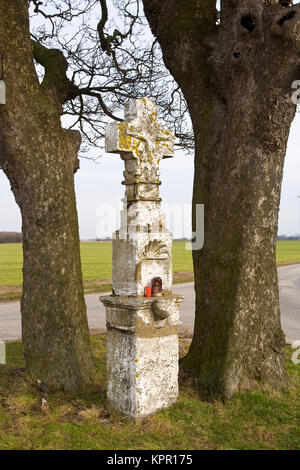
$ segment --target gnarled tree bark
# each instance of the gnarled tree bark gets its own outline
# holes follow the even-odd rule
[[[31,43],[29,34],[28,5],[26,0],[0,0],[0,30],[7,95],[7,105],[0,105],[0,123],[2,142],[0,161],[1,167],[7,176],[22,215],[24,265],[23,272],[23,294],[21,303],[22,333],[27,371],[33,380],[41,380],[51,389],[75,390],[91,380],[93,367],[82,282],[77,215],[74,187],[74,173],[78,167],[77,151],[80,145],[80,133],[63,129],[60,122],[61,106],[68,93],[73,93],[66,77],[59,75],[59,87],[55,83],[56,74],[46,69],[54,65],[46,59],[41,49],[36,50],[37,58],[46,67],[45,81],[39,85],[33,61],[33,48],[38,49]],[[64,59],[60,56],[57,68],[66,71]],[[52,50],[50,59],[56,54]]]
[[[291,99],[291,83],[299,77],[300,28],[300,6],[289,6],[289,2],[242,0],[222,0],[221,23],[216,25],[216,2],[211,0],[178,2],[174,1],[143,0],[147,19],[162,48],[165,63],[183,91],[189,107],[195,135],[195,169],[193,203],[193,216],[196,204],[205,204],[205,242],[202,250],[193,252],[196,299],[196,312],[194,336],[189,352],[181,366],[195,377],[202,396],[207,398],[230,397],[237,390],[249,387],[258,382],[267,382],[280,389],[286,383],[283,355],[285,339],[281,329],[275,249],[283,167],[290,127],[295,113],[295,107]]]

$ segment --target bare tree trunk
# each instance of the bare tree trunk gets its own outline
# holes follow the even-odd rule
[[[194,337],[188,354],[182,363],[182,367],[194,376],[203,396],[208,398],[229,397],[237,390],[249,387],[258,382],[268,382],[279,389],[287,383],[283,360],[284,335],[281,329],[275,252],[279,204],[284,160],[290,127],[295,113],[295,106],[291,100],[291,84],[297,77],[300,47],[299,34],[300,14],[299,7],[285,8],[273,1],[234,0],[222,2],[221,26],[215,25],[214,2],[204,2],[207,6],[189,2],[180,7],[173,1],[166,6],[155,0],[144,0],[145,12],[150,24],[162,47],[165,63],[181,87],[189,107],[195,134],[195,169],[193,203],[194,213],[196,204],[205,204],[205,242],[202,250],[193,252],[196,298],[196,313]],[[177,39],[172,36],[171,28],[175,29]]]
[[[213,151],[208,160],[201,150],[203,139],[197,140],[194,193],[194,204],[205,203],[205,242],[202,250],[193,252],[196,298],[196,318],[193,342],[183,365],[197,375],[202,392],[207,396],[231,396],[237,389],[251,386],[254,381],[265,381],[279,388],[286,384],[283,356],[284,336],[281,329],[275,252],[278,212],[283,166],[289,130],[294,113],[294,107],[280,99],[271,100],[256,91],[252,98],[233,95],[234,106],[222,113],[226,128],[218,121],[217,126],[223,130],[219,141],[211,142]],[[236,88],[237,93],[238,87],[243,88],[245,84],[239,83]],[[264,119],[269,115],[271,119]]]
[[[39,85],[33,62],[33,56],[29,33],[27,0],[0,0],[0,26],[1,44],[7,44],[4,53],[4,78],[7,88],[7,105],[0,105],[0,122],[2,138],[2,150],[0,154],[1,167],[9,179],[11,187],[22,214],[23,250],[24,254],[23,283],[23,294],[21,304],[22,332],[27,370],[33,380],[40,379],[52,388],[60,388],[71,391],[90,381],[93,367],[82,282],[78,227],[73,175],[78,167],[77,153],[80,143],[80,133],[63,130],[60,123],[60,109],[53,87],[48,89]]]

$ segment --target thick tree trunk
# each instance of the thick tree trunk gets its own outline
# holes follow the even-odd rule
[[[196,298],[196,317],[193,341],[188,355],[183,363],[184,367],[193,370],[205,395],[230,397],[237,389],[248,387],[255,381],[265,381],[277,387],[285,386],[286,382],[282,352],[285,342],[281,328],[275,251],[276,243],[278,211],[284,160],[290,125],[294,115],[294,106],[279,97],[265,96],[265,84],[258,85],[252,97],[244,88],[251,85],[245,80],[237,83],[232,97],[233,105],[226,108],[222,114],[222,122],[216,120],[215,124],[220,132],[220,141],[210,141],[209,136],[205,137],[206,147],[209,142],[214,151],[207,156],[202,154],[203,140],[196,131],[196,150],[194,192],[194,204],[202,203],[205,207],[205,242],[202,250],[193,252]]]
[[[229,397],[237,390],[249,387],[258,382],[267,382],[279,389],[287,383],[283,360],[284,335],[281,329],[275,252],[278,215],[283,167],[290,126],[295,113],[295,106],[291,100],[291,83],[296,80],[299,57],[299,7],[283,8],[275,2],[241,0],[223,1],[220,27],[209,21],[209,12],[203,6],[198,7],[198,15],[190,9],[179,16],[175,1],[168,9],[155,0],[144,0],[145,11],[153,31],[160,41],[166,64],[182,89],[189,107],[195,134],[195,170],[193,203],[194,215],[196,204],[205,204],[205,240],[203,249],[193,252],[195,276],[196,310],[194,337],[188,354],[181,365],[194,376],[203,396],[208,398]],[[176,28],[176,33],[181,42],[174,55],[175,48],[168,28]],[[196,24],[205,19],[206,29]],[[188,34],[182,27],[184,17],[184,27],[189,26]]]
[[[80,144],[80,135],[76,132],[69,132],[61,128],[59,107],[55,103],[53,95],[39,85],[33,63],[32,49],[28,28],[28,6],[25,0],[0,0],[0,26],[1,44],[6,44],[3,60],[4,66],[4,78],[7,88],[7,105],[0,105],[0,120],[2,139],[2,150],[0,154],[0,164],[10,181],[12,189],[22,214],[23,250],[24,255],[23,282],[23,294],[21,303],[22,333],[27,371],[34,381],[40,379],[51,388],[60,388],[72,391],[90,381],[93,368],[82,283],[78,227],[73,175],[78,166],[77,152]]]

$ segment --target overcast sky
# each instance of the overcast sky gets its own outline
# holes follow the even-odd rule
[[[81,167],[75,177],[80,233],[81,239],[89,239],[97,236],[108,236],[118,225],[119,204],[125,188],[121,184],[123,177],[123,163],[118,155],[104,153],[98,164],[85,159],[81,159]],[[161,194],[168,213],[171,213],[169,224],[176,238],[190,235],[190,207],[193,179],[193,158],[178,151],[173,159],[167,159],[161,162]],[[296,198],[300,191],[300,113],[298,113],[292,126],[285,165],[280,211],[279,220],[279,234],[292,234],[299,233],[300,215],[300,200]],[[21,231],[21,220],[20,213],[10,189],[10,185],[4,173],[0,169],[0,231]]]
[[[124,191],[124,186],[120,184],[123,179],[123,163],[118,155],[104,154],[97,164],[87,159],[81,159],[81,167],[75,176],[75,180],[79,221],[80,235],[82,239],[109,236],[119,225],[118,217],[120,206],[120,200]],[[193,156],[188,156],[178,151],[173,159],[167,159],[161,162],[161,178],[162,184],[160,191],[166,208],[168,224],[175,238],[190,237],[191,224],[190,217],[191,210],[190,206],[192,194],[193,176]],[[292,126],[285,165],[279,220],[279,234],[291,234],[300,233],[300,199],[296,199],[300,192],[300,113],[298,113]],[[4,173],[0,169],[0,231],[21,231],[21,220],[20,213],[10,189],[10,185]],[[33,26],[37,26],[42,19],[38,16],[33,18]],[[114,14],[114,10],[110,2],[110,14],[117,22],[118,17]],[[100,152],[96,149],[91,152],[91,156],[98,156]],[[145,34],[151,36],[150,30],[145,26],[147,30]]]

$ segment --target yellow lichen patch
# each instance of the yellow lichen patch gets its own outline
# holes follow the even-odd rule
[[[157,120],[157,114],[158,113],[154,112],[150,115],[150,118],[152,122],[156,122]]]
[[[129,125],[128,121],[123,123],[118,123],[119,137],[119,149],[125,151],[130,151],[138,158],[140,151],[139,153],[139,148],[142,142],[140,138],[136,137],[133,137],[128,134],[128,128],[130,131],[134,131],[134,127]]]
[[[119,149],[121,150],[130,151],[131,149],[131,136],[127,134],[128,124],[128,123],[124,122],[126,123],[118,123],[119,137]]]
[[[135,158],[139,158],[139,154],[142,152],[142,148],[139,149],[139,147],[141,143],[141,139],[137,138],[132,138],[131,141],[131,149],[134,154],[137,157]]]

